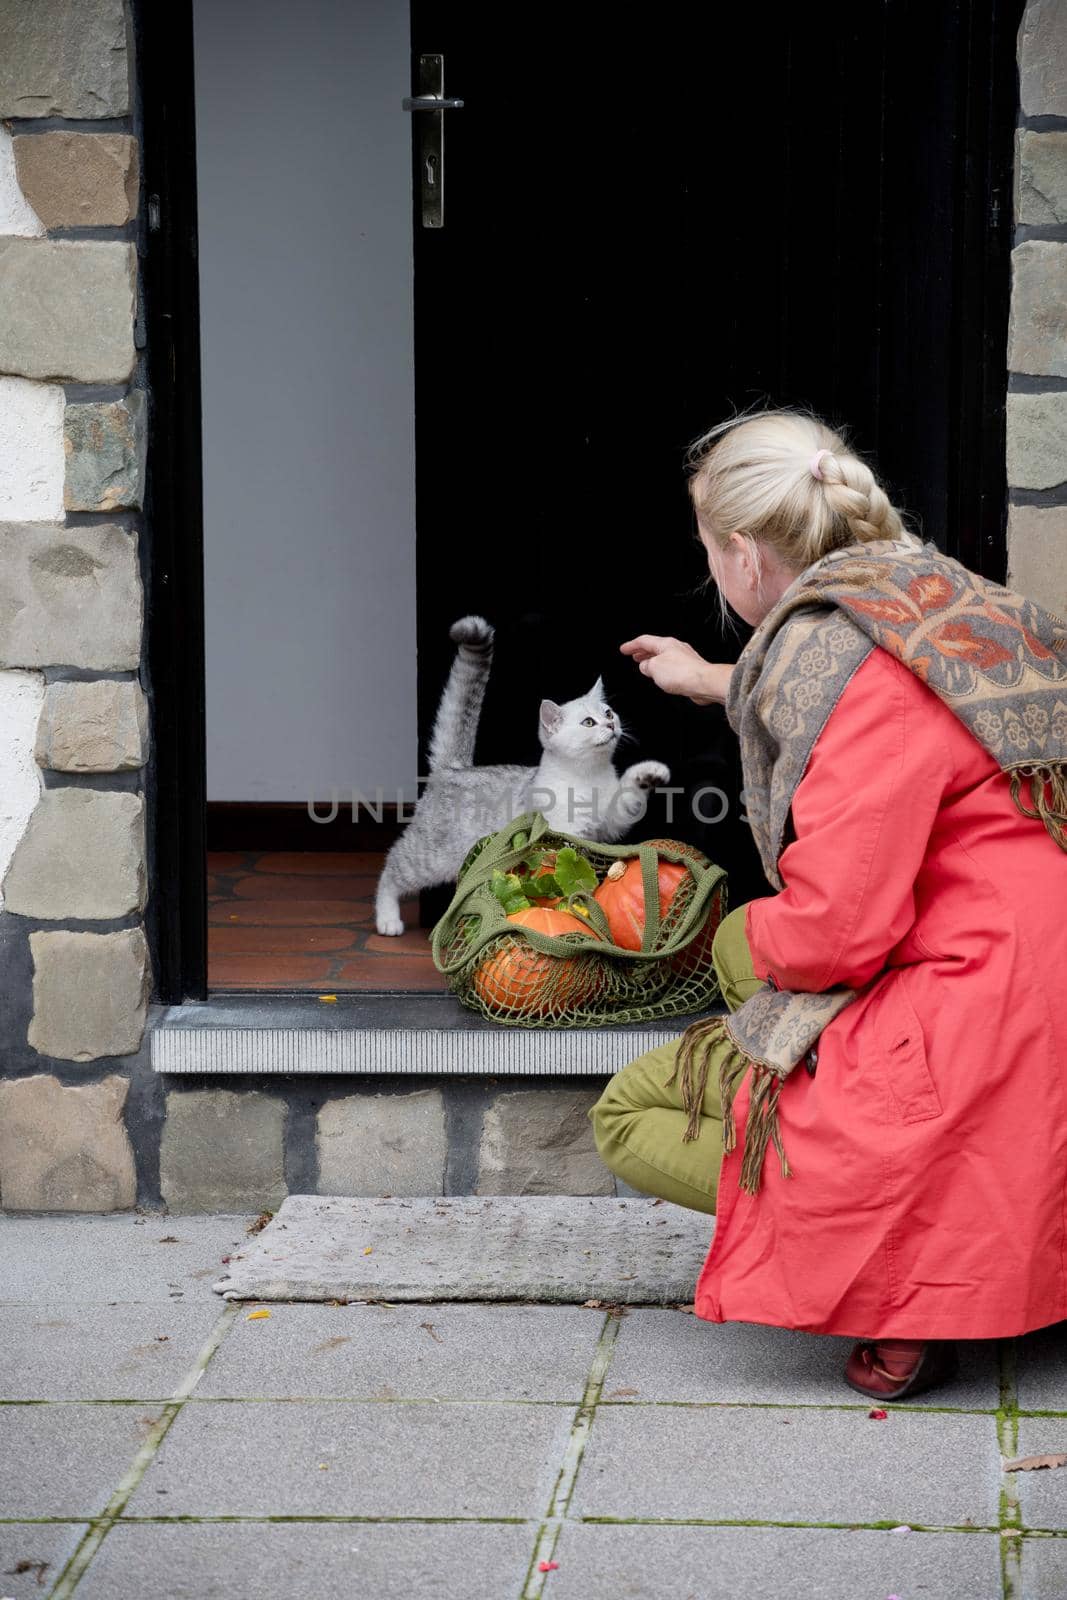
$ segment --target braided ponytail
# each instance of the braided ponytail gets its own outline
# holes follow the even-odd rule
[[[701,532],[715,545],[724,546],[734,530],[773,547],[785,565],[799,572],[833,550],[873,540],[904,539],[918,546],[922,542],[908,529],[870,466],[849,446],[844,437],[815,416],[799,410],[783,409],[750,413],[718,425],[693,443],[688,453],[689,491]]]

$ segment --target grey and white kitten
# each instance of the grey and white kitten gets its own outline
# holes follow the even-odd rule
[[[587,694],[561,705],[546,699],[540,705],[539,736],[544,753],[538,766],[473,766],[475,738],[492,658],[494,630],[481,616],[467,616],[453,624],[449,635],[459,647],[441,699],[430,744],[428,781],[412,819],[388,853],[377,887],[376,924],[379,935],[400,935],[404,930],[398,900],[421,889],[454,881],[471,844],[527,811],[540,811],[552,829],[607,842],[618,840],[645,814],[648,789],[669,783],[669,768],[655,761],[637,763],[618,776],[611,761],[623,731],[615,713],[606,703],[600,678]]]

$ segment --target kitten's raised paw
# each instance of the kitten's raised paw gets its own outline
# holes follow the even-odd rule
[[[652,760],[633,765],[625,774],[624,782],[645,790],[670,784],[670,769],[664,764]]]
[[[382,936],[398,936],[403,934],[405,930],[403,920],[397,915],[379,915],[376,920],[376,929],[378,934]]]

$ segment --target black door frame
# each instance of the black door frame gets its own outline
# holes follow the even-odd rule
[[[167,1004],[207,997],[205,669],[199,298],[192,0],[132,0],[140,88],[135,112],[143,150],[145,213],[140,240],[150,424],[145,524],[146,667],[154,733],[148,774],[150,899],[148,915],[156,993]],[[1012,236],[1013,137],[1019,111],[1015,45],[1023,0],[940,0],[958,14],[966,43],[958,88],[968,109],[958,151],[962,176],[959,226],[966,241],[965,268],[955,288],[958,447],[952,454],[953,495],[961,561],[993,578],[1004,578],[1007,499],[1005,452],[1006,354]],[[418,465],[416,454],[416,500],[421,499]],[[418,46],[418,28],[413,25],[413,55]]]
[[[207,997],[206,786],[204,598],[199,295],[192,0],[134,0],[133,12],[139,91],[135,113],[142,142],[144,201],[140,249],[149,405],[149,435],[145,511],[147,555],[144,561],[147,685],[151,710],[152,754],[147,776],[149,897],[148,924],[156,995],[167,1004]]]

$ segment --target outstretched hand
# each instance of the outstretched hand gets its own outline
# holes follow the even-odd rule
[[[620,651],[634,659],[642,673],[651,678],[663,692],[686,696],[699,706],[725,702],[733,664],[707,662],[688,644],[672,637],[645,634],[620,644]]]

